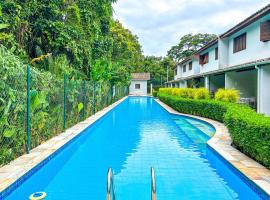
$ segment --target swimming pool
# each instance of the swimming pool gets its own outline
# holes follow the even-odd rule
[[[25,181],[4,200],[22,200],[27,199],[31,193],[38,191],[45,191],[48,196],[45,200],[93,200],[106,199],[106,179],[108,167],[112,167],[114,174],[117,200],[150,200],[150,167],[154,166],[156,175],[157,195],[158,200],[195,200],[233,200],[237,199],[250,200],[262,199],[241,178],[206,145],[207,141],[214,132],[213,127],[195,119],[170,114],[166,111],[151,98],[143,97],[129,97],[83,133],[40,169]]]

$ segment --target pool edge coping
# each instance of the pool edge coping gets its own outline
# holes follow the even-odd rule
[[[171,114],[181,115],[201,120],[206,122],[213,126],[216,130],[216,132],[212,138],[207,142],[207,145],[226,161],[240,173],[246,178],[259,188],[270,198],[270,170],[269,170],[254,160],[250,158],[232,146],[231,147],[232,141],[228,130],[225,125],[217,121],[206,118],[188,114],[180,113],[161,101],[157,99],[154,100],[167,111]]]
[[[14,184],[34,169],[45,161],[51,156],[70,142],[78,136],[82,134],[85,130],[96,122],[129,97],[127,95],[119,100],[112,104],[99,111],[85,120],[80,122],[69,128],[65,131],[55,136],[43,143],[31,150],[29,154],[25,154],[21,156],[10,162],[10,163],[0,167],[0,200],[6,196],[3,196],[6,190],[10,189]]]

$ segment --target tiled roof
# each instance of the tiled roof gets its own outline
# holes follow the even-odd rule
[[[173,83],[194,78],[205,76],[213,74],[223,73],[228,71],[239,70],[237,69],[242,69],[258,65],[262,65],[269,64],[270,62],[270,57],[262,59],[261,59],[248,62],[237,65],[232,66],[216,70],[203,73],[201,73],[185,77],[180,78],[176,80],[172,80],[167,82],[168,83]]]
[[[225,38],[233,34],[246,27],[252,23],[256,21],[266,15],[270,13],[270,4],[269,4],[263,8],[241,22],[226,32],[221,35],[220,34],[220,38]]]
[[[150,73],[133,73],[131,74],[132,80],[150,80]]]
[[[270,13],[270,4],[268,4],[268,5],[258,11],[235,26],[219,36],[220,39],[228,37],[244,28],[261,18]],[[211,47],[217,43],[218,42],[218,38],[215,38],[197,51],[193,54],[198,54],[207,49]],[[178,64],[182,64],[189,60],[191,57],[188,58],[183,60],[178,63]]]

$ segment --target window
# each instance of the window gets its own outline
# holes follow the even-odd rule
[[[189,70],[192,70],[192,62],[190,62],[189,65]]]
[[[234,39],[234,48],[233,52],[236,53],[245,49],[246,49],[246,33],[243,34],[235,38]]]
[[[174,71],[175,76],[176,76],[178,71],[176,67]]]
[[[183,72],[186,72],[186,65],[183,65]]]
[[[200,65],[203,65],[208,63],[209,61],[209,53],[204,53],[206,54],[200,55]]]
[[[140,89],[140,84],[135,84],[135,89]]]
[[[218,47],[216,47],[215,50],[215,60],[218,60]]]
[[[260,30],[260,41],[265,42],[270,41],[270,20],[262,22],[261,21]]]

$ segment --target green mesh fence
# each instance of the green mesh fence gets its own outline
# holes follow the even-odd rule
[[[77,80],[72,77],[66,76],[66,83],[64,77],[61,78],[53,76],[50,72],[44,72],[31,68],[30,75],[29,106],[29,117],[27,113],[27,68],[23,65],[19,67],[13,64],[6,67],[4,61],[0,59],[0,74],[4,81],[0,82],[1,91],[0,96],[0,166],[9,162],[19,156],[27,152],[27,148],[32,149],[52,137],[64,131],[64,129],[74,125],[106,107],[128,94],[128,87],[120,86],[113,86],[106,82],[97,82],[82,80]],[[27,125],[29,125],[29,131],[27,131]]]
[[[30,110],[31,144],[31,148],[33,148],[60,132],[63,131],[63,84],[62,80],[57,79],[47,72],[42,72],[32,69],[31,68],[30,89]]]
[[[18,68],[16,65],[21,63],[17,63],[12,56],[6,55],[7,59],[1,59],[0,57],[0,74],[1,78],[0,85],[0,146],[0,165],[8,162],[14,159],[21,154],[25,153],[26,147],[26,135],[25,131],[26,113],[26,67],[22,65]],[[6,63],[7,60],[10,59],[10,63]]]

